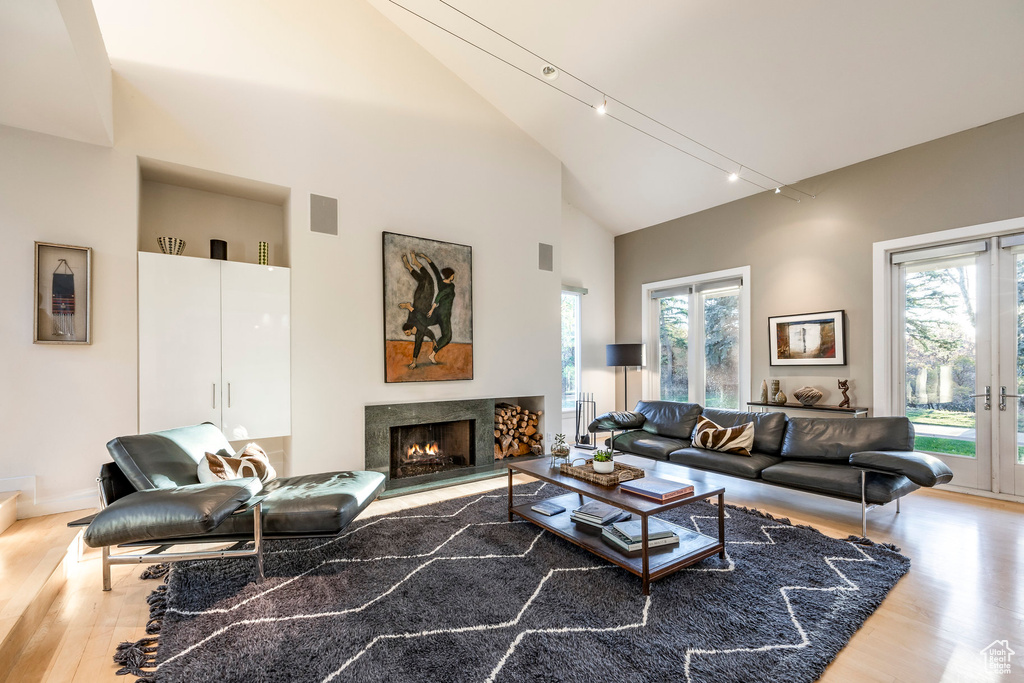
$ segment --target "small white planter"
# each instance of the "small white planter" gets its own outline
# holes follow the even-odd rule
[[[593,468],[596,473],[609,474],[614,472],[614,461],[612,460],[602,462],[594,460],[593,463]]]

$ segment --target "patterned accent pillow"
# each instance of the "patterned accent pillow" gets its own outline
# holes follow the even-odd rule
[[[754,436],[754,423],[751,422],[728,428],[723,427],[700,415],[693,438],[693,444],[706,449],[746,456],[750,456],[750,451],[753,446]]]
[[[246,477],[256,477],[265,483],[277,477],[276,470],[271,464],[265,451],[256,443],[249,443],[241,453],[235,456],[222,455],[208,452],[200,462],[197,474],[201,483],[209,483]]]

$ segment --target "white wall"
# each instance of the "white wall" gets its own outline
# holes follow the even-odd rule
[[[0,450],[0,490],[21,489],[26,492],[18,501],[20,517],[94,505],[97,498],[94,480],[100,464],[108,459],[104,445],[109,438],[136,430],[137,381],[136,254],[137,173],[135,158],[120,151],[0,126],[0,243],[4,244],[0,274],[0,301],[3,305],[0,327],[0,357],[4,358],[0,416],[6,446]],[[92,344],[87,346],[39,345],[32,344],[34,240],[92,247]]]
[[[582,372],[581,391],[593,393],[598,414],[615,408],[615,376],[613,369],[606,366],[605,346],[614,342],[614,236],[589,216],[567,202],[562,202],[562,236],[563,246],[561,253],[562,284],[586,288],[589,292],[582,297],[581,325],[582,339]],[[565,413],[562,420],[562,430],[571,444],[575,431],[575,413]]]
[[[138,185],[135,154],[293,188],[286,212],[292,279],[292,405],[291,473],[358,468],[363,465],[363,411],[365,404],[495,396],[545,395],[548,415],[559,412],[559,295],[562,273],[538,271],[537,244],[543,241],[562,249],[560,164],[364,2],[306,2],[286,22],[258,16],[265,7],[248,3],[247,22],[222,8],[206,11],[204,3],[175,3],[174,7],[96,2],[115,72],[116,142],[112,151],[0,128],[0,219],[8,247],[3,278],[7,312],[0,350],[13,377],[2,407],[8,439],[0,477],[37,476],[40,488],[59,496],[91,485],[107,439],[136,430],[136,251]],[[385,385],[383,378],[381,232],[387,230],[467,244],[474,247],[475,377],[474,381]],[[95,247],[94,345],[82,349],[31,345],[31,242],[37,238]],[[310,192],[339,198],[339,237],[309,232]],[[150,39],[150,32],[162,25],[170,35],[189,35],[187,44]],[[104,12],[115,11],[127,24],[108,33]],[[50,409],[74,406],[73,420]]]

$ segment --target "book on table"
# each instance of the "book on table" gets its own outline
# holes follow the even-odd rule
[[[660,502],[664,502],[692,495],[694,491],[694,486],[688,483],[670,480],[652,476],[646,476],[640,479],[622,482],[619,486],[622,490],[656,500]]]
[[[601,535],[603,540],[608,544],[624,553],[634,553],[642,551],[643,545],[642,541],[632,541],[630,537],[619,531],[613,525],[604,528]],[[673,532],[671,535],[649,540],[647,545],[649,552],[658,549],[669,549],[679,544],[679,536]]]
[[[570,512],[570,516],[578,530],[592,534],[600,534],[606,525],[598,522],[591,521],[581,518],[575,516],[574,512]],[[618,515],[612,518],[608,523],[618,522],[628,520],[632,514],[626,511],[620,510]]]
[[[575,519],[593,522],[600,524],[606,524],[619,515],[622,511],[621,509],[599,501],[590,501],[571,512],[571,516]]]
[[[535,504],[530,508],[534,511],[547,516],[551,516],[564,512],[566,508],[550,500],[546,500]]]
[[[637,543],[642,542],[642,520],[628,521],[616,522],[612,524],[613,528],[632,543]],[[656,518],[648,518],[648,540],[651,541],[659,539],[678,535],[674,529],[674,525],[672,525]]]

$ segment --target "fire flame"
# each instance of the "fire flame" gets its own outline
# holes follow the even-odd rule
[[[424,445],[416,444],[407,448],[407,458],[425,457],[423,456],[435,457],[439,454],[440,450],[439,446],[437,442],[431,442]]]

